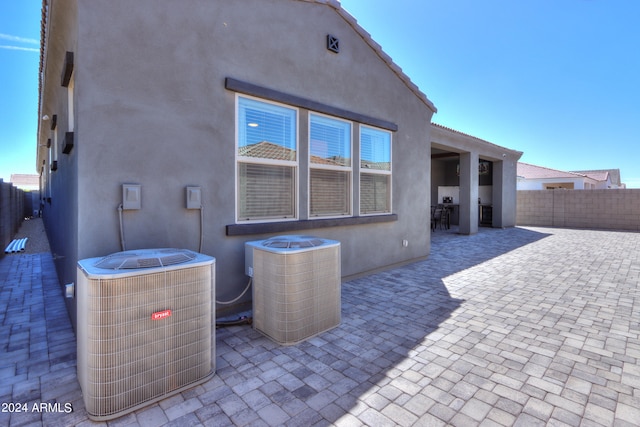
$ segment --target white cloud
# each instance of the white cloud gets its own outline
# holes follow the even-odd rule
[[[35,39],[27,38],[0,33],[0,40],[5,40],[18,43],[34,44],[39,45],[40,41]]]
[[[37,48],[33,48],[14,46],[4,45],[0,45],[0,49],[14,50],[25,51],[34,52],[38,52],[41,50]]]

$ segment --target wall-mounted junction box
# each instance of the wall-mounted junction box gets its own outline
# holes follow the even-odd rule
[[[202,202],[201,187],[189,186],[186,189],[186,209],[200,209],[202,206]]]
[[[137,184],[122,184],[123,199],[122,204],[123,209],[128,210],[132,210],[141,209],[141,185]]]

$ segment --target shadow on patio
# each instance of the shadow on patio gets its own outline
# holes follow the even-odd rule
[[[465,324],[474,320],[462,314],[453,322],[447,321],[465,301],[453,297],[445,284],[450,276],[547,236],[521,228],[507,229],[481,229],[477,235],[461,236],[452,231],[432,233],[431,256],[424,261],[345,282],[342,287],[342,322],[338,327],[294,346],[281,346],[247,326],[235,326],[216,330],[216,375],[208,382],[109,422],[108,425],[289,425],[300,426],[323,425],[411,425],[437,398],[438,404],[449,405],[452,394],[464,396],[463,383],[453,376],[468,374],[470,364],[458,356],[466,351],[473,358],[475,332]],[[14,414],[0,418],[9,425],[22,425],[27,422],[55,425],[89,425],[76,375],[75,340],[57,281],[50,253],[41,253],[2,260],[3,291],[28,293],[32,298],[9,298],[4,302],[12,301],[5,320],[11,327],[14,346],[9,348],[13,365],[2,371],[9,382],[2,393],[7,399],[44,402],[72,403],[73,413]],[[30,348],[25,330],[45,332]],[[27,318],[25,313],[38,312],[46,298],[46,315]],[[27,379],[26,368],[31,366],[48,368],[36,370]],[[452,410],[444,406],[431,411]],[[57,356],[64,351],[64,360]]]
[[[503,230],[482,228],[476,236],[461,236],[453,230],[432,233],[431,254],[427,260],[345,282],[342,289],[342,324],[336,328],[292,347],[281,347],[249,328],[230,328],[217,331],[217,376],[212,382],[218,386],[199,398],[205,405],[214,404],[222,408],[219,416],[237,424],[247,424],[261,420],[270,424],[309,425],[323,425],[357,422],[382,426],[390,421],[400,425],[411,424],[414,420],[402,420],[399,412],[395,416],[376,411],[385,407],[389,411],[389,402],[401,402],[406,395],[406,406],[427,382],[433,354],[426,352],[430,342],[457,334],[455,330],[439,331],[440,326],[464,301],[452,297],[444,283],[446,277],[543,238],[545,234],[517,228]],[[456,363],[452,354],[442,353],[436,357],[451,358],[449,364]]]

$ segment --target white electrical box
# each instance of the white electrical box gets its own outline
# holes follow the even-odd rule
[[[186,209],[200,209],[202,206],[201,187],[187,186],[186,189]]]
[[[122,184],[123,200],[122,205],[124,210],[137,210],[141,209],[141,185],[137,184]]]

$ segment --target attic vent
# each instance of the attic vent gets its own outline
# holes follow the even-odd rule
[[[160,267],[184,263],[192,260],[196,257],[195,253],[187,250],[173,249],[157,249],[155,250],[125,251],[106,256],[100,260],[95,265],[96,268],[116,270]]]
[[[338,38],[334,36],[329,34],[328,36],[327,34],[327,49],[335,53],[339,53],[339,40]]]

